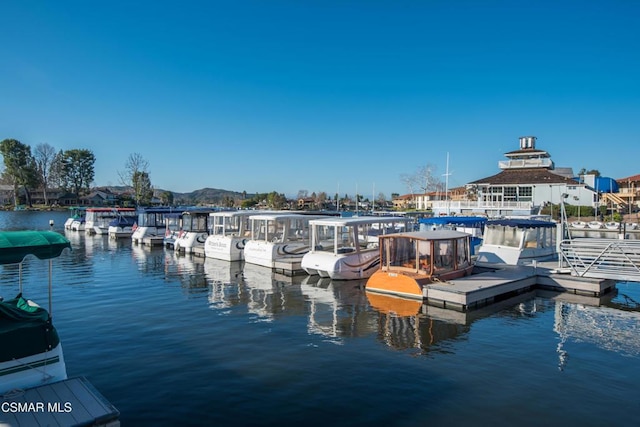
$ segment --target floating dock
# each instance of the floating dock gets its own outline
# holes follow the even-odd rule
[[[162,246],[164,243],[164,236],[151,236],[149,237],[145,237],[141,239],[141,241],[142,245],[151,246]]]
[[[543,289],[596,297],[603,295],[614,289],[616,280],[579,277],[572,276],[566,272],[557,270],[557,262],[540,263],[536,266],[504,266],[499,269],[483,270],[476,271],[471,275],[458,279],[426,285],[423,290],[424,301],[431,306],[455,310],[464,312],[482,307],[537,289]]]
[[[0,398],[0,427],[63,426],[120,427],[119,411],[110,403],[83,377],[74,377],[65,380],[23,390],[18,390],[6,393]]]
[[[283,274],[287,276],[295,276],[299,275],[306,274],[306,272],[301,266],[302,258],[284,258],[274,262],[273,272]]]

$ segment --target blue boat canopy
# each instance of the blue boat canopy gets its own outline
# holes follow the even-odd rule
[[[52,231],[5,231],[0,233],[0,264],[15,264],[19,263],[28,255],[33,255],[40,259],[48,259],[58,257],[65,248],[71,248],[70,241],[60,234]]]
[[[498,219],[496,220],[491,220],[487,222],[487,226],[496,225],[507,226],[521,228],[549,228],[556,227],[556,222],[538,220],[526,219]]]

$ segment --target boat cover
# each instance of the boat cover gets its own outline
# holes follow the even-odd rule
[[[19,294],[16,298],[0,302],[0,362],[3,362],[45,352],[56,347],[60,341],[57,332],[53,326],[48,311],[38,306],[31,305]]]
[[[64,249],[71,247],[69,240],[60,234],[52,231],[5,231],[0,233],[0,264],[16,264],[21,262],[27,255],[31,254],[40,259],[48,259],[58,257]]]

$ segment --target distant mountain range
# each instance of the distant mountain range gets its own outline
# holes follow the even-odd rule
[[[180,193],[167,190],[155,189],[156,196],[161,195],[163,192],[168,191],[173,194],[175,204],[221,204],[225,198],[230,198],[234,200],[254,197],[253,194],[245,194],[238,192],[220,189],[208,188],[204,188],[187,193]]]
[[[230,198],[234,200],[250,199],[256,195],[252,194],[212,188],[205,188],[186,193],[181,193],[163,189],[155,188],[154,193],[155,197],[162,198],[163,193],[168,192],[173,194],[174,204],[181,205],[211,204],[218,205],[222,204],[226,198]],[[133,188],[125,186],[106,186],[102,187],[94,187],[94,190],[105,190],[116,194],[131,193]]]

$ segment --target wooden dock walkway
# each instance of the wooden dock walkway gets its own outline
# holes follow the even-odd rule
[[[0,400],[0,427],[23,427],[42,426],[59,427],[78,426],[109,427],[120,427],[119,411],[109,402],[83,377],[74,377],[69,379],[32,388],[6,393]]]
[[[551,263],[540,263],[536,266],[504,266],[500,269],[474,272],[474,274],[458,279],[426,285],[423,290],[423,296],[426,303],[432,306],[461,311],[471,310],[486,306],[517,295],[529,292],[535,289],[544,289],[596,297],[607,293],[615,287],[615,280],[578,277],[573,276],[557,269],[557,262]]]

